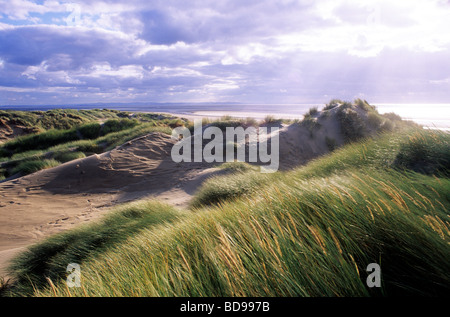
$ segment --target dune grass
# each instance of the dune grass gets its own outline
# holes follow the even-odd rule
[[[88,123],[81,126],[72,128],[68,130],[50,130],[36,134],[29,135],[16,138],[2,145],[0,150],[4,150],[5,154],[10,156],[2,159],[6,168],[2,173],[3,177],[8,177],[20,172],[22,176],[39,170],[39,166],[46,168],[55,166],[57,160],[62,163],[97,153],[102,153],[122,144],[132,139],[148,133],[154,132],[171,133],[171,128],[167,125],[160,122],[154,121],[139,123],[137,120],[123,119],[115,119],[106,121],[103,126],[98,123]]]
[[[25,175],[33,173],[37,171],[57,166],[61,163],[60,162],[54,159],[38,159],[34,160],[28,160],[20,163],[15,167],[13,169],[11,173],[12,174],[21,173],[19,174]]]
[[[121,111],[105,109],[80,110],[68,109],[52,109],[54,110],[42,111],[26,111],[4,110],[0,110],[0,120],[3,120],[7,124],[20,125],[34,132],[41,132],[52,129],[65,130],[90,122],[99,120],[100,119],[114,119],[128,117],[129,113]]]
[[[450,139],[446,133],[435,131],[428,131],[418,130],[410,136],[407,142],[404,142],[401,146],[394,165],[399,168],[413,170],[420,173],[431,174],[440,174],[446,177],[450,177]]]
[[[64,130],[59,130],[53,129],[41,133],[18,137],[4,144],[3,147],[8,150],[15,154],[27,151],[34,150],[41,150],[60,144],[80,139],[77,134],[76,129]]]
[[[131,119],[125,118],[127,119],[112,119],[105,122],[101,127],[101,135],[106,135],[113,132],[118,132],[124,130],[130,129],[138,125],[139,125],[139,121],[135,119]]]
[[[106,148],[106,150],[110,150],[117,146],[118,146],[135,138],[149,133],[155,132],[159,132],[164,133],[170,135],[172,130],[169,126],[163,125],[157,125],[154,123],[144,123],[129,129],[114,133],[111,133],[96,140],[97,144],[101,145],[103,144]]]
[[[359,142],[346,145],[345,147],[335,149],[332,154],[313,160],[307,165],[300,169],[293,170],[288,174],[302,179],[306,179],[314,177],[328,177],[334,174],[364,167],[375,169],[381,169],[388,168],[394,164],[401,144],[406,144],[408,141],[408,135],[416,130],[409,130],[408,133],[399,134],[385,133],[374,139],[365,139]],[[231,198],[236,198],[254,193],[257,189],[278,179],[285,173],[279,172],[272,174],[262,174],[250,168],[242,168],[242,173],[238,175],[220,176],[207,180],[197,193],[192,202],[192,206],[215,204]],[[240,164],[238,163],[230,163],[232,168],[233,164]]]
[[[236,161],[232,162],[226,162],[219,165],[218,168],[222,169],[223,170],[234,172],[239,172],[258,171],[260,167],[252,165],[246,162]]]
[[[53,155],[56,160],[62,163],[68,162],[77,159],[84,158],[86,157],[85,153],[84,153],[80,151],[75,151],[73,152],[68,152],[54,153]]]
[[[55,296],[392,296],[396,295],[439,296],[450,295],[450,226],[449,222],[450,180],[441,174],[427,175],[408,169],[399,169],[395,163],[399,155],[409,155],[404,146],[416,140],[409,132],[401,134],[386,134],[381,137],[348,145],[293,171],[264,175],[245,170],[208,181],[196,197],[205,196],[202,202],[190,211],[185,211],[182,217],[165,218],[165,214],[177,214],[173,208],[156,202],[147,202],[143,209],[161,214],[159,225],[140,225],[138,220],[132,226],[138,225],[140,229],[125,235],[106,221],[89,230],[80,229],[56,236],[33,248],[16,261],[14,273],[20,282],[14,295]],[[69,261],[80,263],[82,271],[82,288],[67,288],[65,284],[65,267]],[[381,265],[382,288],[368,288],[366,268],[371,262]],[[89,242],[87,248],[68,237],[101,235],[101,240],[114,241],[113,247],[103,248]],[[52,284],[30,283],[30,275],[41,280],[50,277]],[[221,187],[225,192],[216,204],[212,204],[220,190],[213,187]],[[450,150],[445,143],[438,152],[450,155]],[[68,248],[71,254],[83,254],[81,258],[65,257]],[[431,146],[435,141],[432,135],[422,141]],[[58,269],[48,266],[60,257]],[[245,189],[237,195],[229,195],[241,187]],[[442,133],[441,138],[448,141],[450,135]],[[425,131],[426,135],[439,132]]]
[[[211,178],[204,183],[191,202],[191,207],[199,207],[205,205],[211,205],[220,203],[230,199],[236,198],[254,193],[259,188],[264,184],[272,180],[275,177],[272,175],[262,174],[251,169],[250,171],[242,172],[237,175],[233,174],[225,176],[217,176]]]
[[[72,150],[84,152],[85,154],[100,153],[104,152],[135,138],[152,132],[159,132],[167,134],[171,134],[171,129],[166,126],[160,126],[153,123],[143,123],[132,128],[110,133],[104,136],[99,137],[93,140],[78,140],[61,144],[48,148],[47,151],[54,152],[59,152]]]
[[[92,123],[85,124],[81,126],[77,129],[82,139],[94,139],[99,138],[102,127],[100,123],[96,122],[92,122]]]
[[[42,150],[29,150],[31,151],[27,151],[14,154],[11,156],[10,160],[21,160],[33,158],[37,158],[42,157],[45,152]]]
[[[90,123],[66,130],[58,130],[54,129],[35,134],[18,137],[4,144],[3,148],[16,154],[21,153],[26,151],[47,149],[51,147],[82,139],[88,139],[95,140],[102,136],[106,136],[112,133],[116,133],[122,131],[131,129],[140,124],[137,120],[123,119],[110,119],[102,125],[98,123]]]
[[[122,244],[82,263],[82,289],[69,289],[55,278],[53,287],[39,290],[34,294],[40,296],[283,296],[339,296],[422,295],[432,296],[449,294],[449,229],[447,225],[450,182],[416,174],[412,175],[384,173],[368,175],[366,170],[356,173],[309,181],[291,181],[280,183],[261,192],[258,199],[241,200],[202,210],[170,225],[145,229]],[[383,288],[370,290],[364,282],[367,276],[366,267],[371,263],[381,264]]]
[[[47,278],[56,279],[64,274],[68,263],[80,263],[87,258],[99,255],[137,233],[144,228],[148,229],[163,223],[171,223],[184,214],[164,204],[156,202],[144,201],[126,204],[112,211],[99,222],[83,225],[76,229],[52,237],[40,244],[33,246],[27,251],[20,255],[12,264],[12,268],[19,278],[14,291],[23,295],[32,294],[34,289],[38,289],[47,284]]]

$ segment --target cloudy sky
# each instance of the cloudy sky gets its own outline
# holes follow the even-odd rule
[[[322,103],[334,98],[350,100],[360,97],[377,103],[450,102],[450,0],[444,0],[231,0],[146,0],[62,1],[0,0],[0,105],[62,104],[107,102],[222,102],[269,103]]]

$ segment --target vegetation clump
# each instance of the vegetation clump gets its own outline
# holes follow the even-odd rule
[[[20,163],[15,167],[12,170],[11,174],[13,175],[19,173],[22,175],[30,174],[40,170],[49,168],[57,166],[61,163],[53,159],[38,159],[36,160],[28,160]]]
[[[350,107],[341,107],[338,112],[337,115],[341,128],[341,131],[347,143],[356,141],[362,138],[366,135],[366,128],[363,120],[357,112]]]
[[[419,173],[423,173],[429,175],[438,175],[446,177],[450,177],[450,141],[448,136],[445,132],[435,131],[417,131],[411,135],[407,141],[402,144],[393,165],[395,167],[403,169],[412,170]]]

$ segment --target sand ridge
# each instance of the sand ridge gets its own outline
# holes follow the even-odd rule
[[[206,178],[222,172],[209,164],[201,163],[179,164],[172,161],[170,151],[175,141],[170,136],[160,133],[151,133],[128,142],[111,151],[66,163],[54,168],[44,170],[16,179],[0,183],[0,269],[4,269],[6,262],[24,247],[51,235],[73,227],[78,224],[94,220],[102,216],[114,205],[148,197],[153,197],[177,206],[186,206],[194,192]],[[0,272],[0,276],[5,272]]]

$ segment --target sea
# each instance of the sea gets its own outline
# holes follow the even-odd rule
[[[0,110],[12,109],[15,110],[32,111],[39,110],[44,111],[54,109],[102,109],[106,108],[124,111],[139,112],[169,113],[188,116],[192,115],[210,117],[220,117],[224,115],[243,118],[248,117],[252,117],[258,119],[270,115],[281,118],[301,118],[311,107],[323,108],[325,104],[253,104],[231,103],[203,103],[199,104],[179,103],[136,103],[132,104],[118,103],[112,103],[110,104],[48,105],[30,105],[0,106]],[[430,129],[437,129],[446,131],[450,131],[450,104],[396,104],[382,103],[378,104],[372,103],[380,113],[388,113],[392,112],[398,114],[405,120],[410,120]]]

